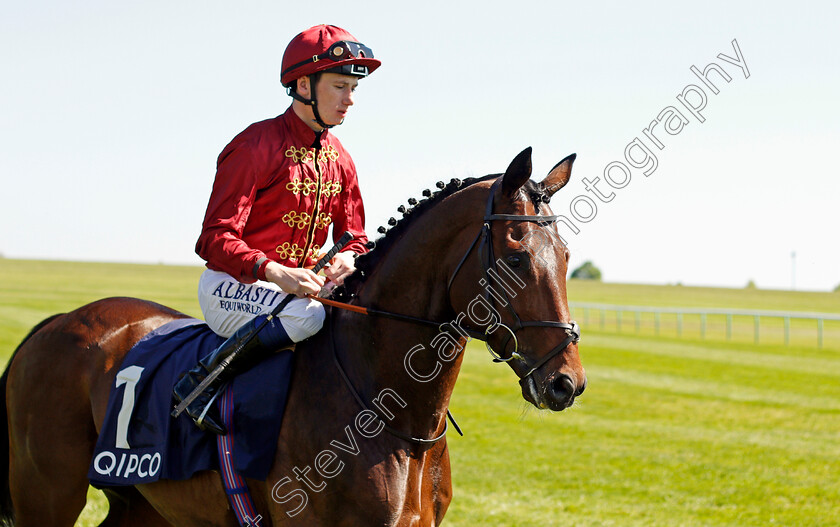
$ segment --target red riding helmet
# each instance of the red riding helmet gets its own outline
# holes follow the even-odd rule
[[[330,25],[318,25],[304,31],[294,37],[285,50],[281,68],[281,83],[288,88],[300,77],[327,70],[338,73],[363,77],[371,73],[380,66],[381,61],[375,59],[372,50],[359,42],[353,35],[341,28]]]

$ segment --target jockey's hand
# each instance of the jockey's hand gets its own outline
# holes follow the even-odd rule
[[[339,252],[330,262],[330,265],[324,269],[325,276],[337,285],[342,285],[346,277],[353,273],[355,270],[355,264],[354,253],[351,251],[347,251],[343,252]]]
[[[317,295],[325,282],[324,278],[315,274],[312,270],[308,269],[289,267],[284,266],[276,262],[269,262],[265,270],[266,278],[270,281],[278,285],[284,292],[301,297],[307,294]]]

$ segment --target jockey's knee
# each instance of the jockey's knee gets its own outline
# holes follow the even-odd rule
[[[280,316],[280,320],[292,341],[299,342],[308,338],[320,331],[323,326],[325,319],[325,311],[322,304],[314,300],[306,298],[301,298],[293,301],[289,304]]]

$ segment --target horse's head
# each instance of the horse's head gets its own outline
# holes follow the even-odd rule
[[[497,362],[507,362],[520,378],[524,398],[537,407],[558,411],[570,407],[586,386],[586,378],[577,349],[580,328],[571,321],[567,302],[566,277],[570,253],[558,233],[553,214],[548,206],[549,198],[568,182],[575,156],[569,156],[555,166],[541,183],[530,182],[532,149],[528,148],[516,157],[502,176],[480,183],[485,197],[483,224],[468,253],[460,262],[453,275],[459,275],[458,283],[450,282],[453,308],[467,314],[471,321],[480,320],[483,324],[487,345]]]

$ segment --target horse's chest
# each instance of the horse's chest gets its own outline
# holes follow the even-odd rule
[[[360,509],[359,518],[351,525],[370,525],[394,527],[433,527],[437,524],[440,507],[436,493],[429,491],[438,485],[430,481],[431,477],[425,453],[417,457],[401,451],[390,454],[369,469],[363,483],[357,486],[355,495],[365,504]]]
[[[380,490],[378,498],[386,512],[382,519],[388,518],[380,525],[392,525],[396,527],[432,527],[440,524],[451,499],[451,483],[448,454],[444,445],[437,445],[417,456],[411,456],[401,453],[392,457],[389,463],[382,463],[380,476],[390,483]]]
[[[282,480],[283,484],[274,488],[272,494],[273,507],[272,516],[280,525],[332,526],[351,527],[366,525],[386,527],[431,526],[437,525],[440,507],[436,494],[428,492],[431,487],[426,455],[414,456],[402,451],[383,453],[363,459],[359,456],[352,465],[348,461],[339,475],[312,488],[301,486],[295,489],[290,478]],[[312,472],[298,469],[295,473],[304,474],[312,484],[317,483]]]
[[[411,458],[403,452],[398,452],[382,461],[370,470],[370,480],[373,484],[371,490],[379,506],[380,519],[385,521],[381,524],[397,526],[413,524],[413,517],[419,514],[422,508],[422,459]]]

